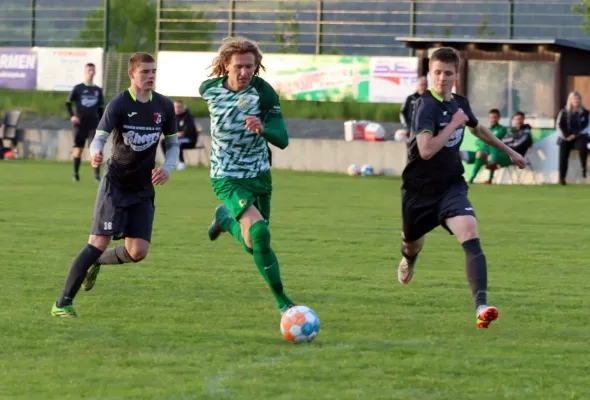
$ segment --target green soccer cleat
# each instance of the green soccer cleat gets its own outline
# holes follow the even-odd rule
[[[51,312],[51,315],[55,317],[77,317],[77,315],[72,305],[66,305],[62,307],[58,307],[56,301],[53,305]]]
[[[223,205],[219,205],[215,211],[215,217],[208,229],[208,235],[211,241],[216,240],[225,230],[221,227],[221,222],[228,219],[232,219],[227,208]]]
[[[100,270],[100,265],[98,264],[93,264],[89,269],[85,278],[82,284],[82,288],[86,291],[90,291],[94,286],[99,272]]]

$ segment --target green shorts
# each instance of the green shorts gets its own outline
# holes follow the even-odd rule
[[[272,186],[271,172],[268,171],[257,177],[241,179],[231,178],[211,178],[212,187],[216,195],[224,204],[235,219],[239,219],[245,210],[254,205],[268,223],[270,219]]]
[[[490,152],[490,157],[489,161],[491,162],[495,162],[501,167],[507,167],[513,164],[509,156],[505,153],[501,151],[494,148],[492,148]]]
[[[464,153],[466,158],[464,161],[468,164],[474,164],[477,157],[477,153],[480,152],[484,152],[488,155],[490,154],[491,150],[491,146],[487,145],[481,145],[477,147],[477,150],[473,151],[465,151]]]
[[[484,144],[479,144],[477,147],[476,153],[477,152],[484,152],[489,155],[491,151],[492,147],[490,145]]]

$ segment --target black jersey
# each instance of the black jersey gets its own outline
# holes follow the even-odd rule
[[[463,139],[465,124],[452,133],[444,147],[429,160],[421,158],[418,147],[416,137],[421,134],[429,134],[436,136],[450,123],[454,113],[461,109],[469,119],[466,125],[475,128],[478,124],[478,120],[473,114],[466,98],[455,94],[450,101],[445,101],[431,89],[423,94],[416,102],[412,122],[410,142],[408,149],[408,161],[402,175],[403,187],[407,189],[437,191],[443,190],[450,184],[463,179],[464,169],[459,152]]]
[[[197,129],[195,125],[194,119],[190,111],[187,109],[182,113],[177,115],[178,131],[183,133],[183,137],[190,140],[192,142],[196,142],[198,137],[198,133]]]
[[[518,129],[514,127],[509,129],[507,134],[501,139],[503,143],[521,155],[524,156],[528,150],[533,144],[532,133],[532,127],[528,124],[524,124]]]
[[[158,141],[162,133],[166,135],[173,135],[177,133],[176,118],[172,101],[166,97],[155,92],[151,92],[150,99],[147,103],[137,102],[131,90],[125,90],[110,101],[98,126],[97,132],[113,133],[113,146],[112,155],[108,163],[107,178],[116,185],[137,191],[146,189],[153,193],[153,186],[151,182],[152,169],[154,168]]]
[[[102,90],[99,86],[91,85],[87,86],[84,82],[75,86],[72,90],[67,102],[75,104],[75,114],[80,121],[80,125],[95,129],[101,117],[101,112],[104,105],[104,99]]]
[[[401,110],[401,115],[405,121],[400,121],[405,125],[406,129],[410,130],[412,121],[412,116],[415,108],[415,104],[417,100],[421,96],[417,91],[415,93],[407,97],[405,102]]]

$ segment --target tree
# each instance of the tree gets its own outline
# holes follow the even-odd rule
[[[110,32],[109,37],[109,47],[111,51],[120,52],[133,52],[138,51],[153,52],[156,46],[157,8],[155,2],[143,0],[111,0],[110,4],[109,19]],[[204,12],[192,12],[188,7],[186,11],[167,12],[161,17],[181,20],[184,22],[163,22],[160,40],[174,40],[182,43],[163,43],[161,48],[167,50],[208,50],[210,46],[209,40],[211,31],[215,30],[215,24],[207,21],[194,23],[186,20],[205,20]],[[87,14],[85,21],[85,28],[80,33],[80,39],[91,41],[101,41],[103,34],[104,17],[102,10],[96,10]],[[169,8],[184,8],[179,6],[169,5]]]
[[[580,25],[583,31],[590,34],[590,0],[582,0],[581,4],[577,4],[572,6],[572,12],[575,14],[579,14],[583,16],[583,20]]]

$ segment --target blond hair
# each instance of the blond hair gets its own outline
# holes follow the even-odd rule
[[[255,68],[254,75],[258,75],[261,68],[265,71],[265,68],[262,64],[262,60],[263,56],[261,51],[257,44],[253,41],[243,37],[228,37],[223,39],[217,55],[214,59],[211,66],[213,70],[209,76],[221,77],[229,74],[224,65],[229,63],[234,54],[245,54],[250,53],[254,55],[255,59]]]
[[[574,111],[572,103],[573,99],[573,98],[577,96],[580,100],[580,104],[578,109],[575,112],[580,113],[581,113],[584,108],[581,95],[576,91],[573,91],[569,93],[566,103],[566,107],[565,108],[568,113],[574,112]]]

